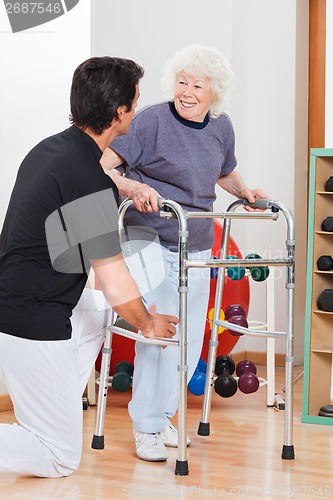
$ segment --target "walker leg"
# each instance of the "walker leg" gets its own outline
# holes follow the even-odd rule
[[[188,460],[184,461],[177,460],[176,459],[175,475],[182,476],[184,476],[189,474]]]
[[[202,436],[210,436],[210,425],[209,421],[211,404],[212,396],[212,391],[214,383],[214,377],[216,354],[218,344],[218,340],[212,340],[213,334],[212,330],[211,340],[209,342],[209,348],[207,365],[205,387],[201,421],[199,425],[197,433]]]
[[[225,274],[225,267],[220,267],[218,271],[218,275],[215,296],[214,309],[214,313],[211,336],[209,343],[209,347],[207,365],[205,387],[201,421],[197,430],[198,435],[207,436],[210,434],[210,424],[209,422],[212,396],[215,374],[215,366],[218,343],[218,326],[215,321],[219,319],[224,288]],[[231,220],[227,218],[224,222],[221,246],[220,256],[221,260],[226,258],[229,240]]]
[[[178,454],[175,469],[175,475],[184,476],[189,474],[189,470],[187,454],[187,383],[187,364],[178,366],[179,380],[179,397],[178,420]],[[179,345],[180,355],[186,363],[186,345]]]
[[[266,377],[267,381],[266,390],[266,402],[267,406],[274,406],[275,398],[275,339],[269,336],[266,340]],[[266,282],[266,327],[268,331],[274,331],[275,327],[275,282],[273,270],[272,268]]]
[[[289,460],[294,459],[295,455],[293,441],[293,426],[294,386],[294,348],[293,344],[294,336],[294,290],[295,286],[294,275],[294,263],[287,271],[287,281],[286,286],[288,298],[287,303],[287,317],[285,371],[286,384],[285,391],[285,400],[284,443],[281,458]],[[288,254],[294,259],[295,242],[290,233],[294,232],[290,230],[290,226],[293,231],[293,225],[290,220],[288,228],[288,237],[286,244]]]
[[[281,456],[282,459],[291,460],[295,458],[295,455],[293,441],[293,374],[294,360],[293,356],[288,356],[288,353],[286,356],[285,368],[286,376],[285,400],[285,404],[284,441]]]
[[[188,257],[188,250],[187,235],[180,235],[179,268],[179,286],[178,290],[179,294],[179,353],[178,378],[178,386],[179,390],[178,395],[178,452],[175,469],[175,475],[184,476],[189,474],[187,447],[187,375],[188,371],[187,356],[187,311],[188,289],[188,271],[185,264]]]
[[[108,320],[107,324],[105,340],[102,350],[102,356],[100,376],[100,381],[98,395],[97,411],[95,433],[92,440],[91,447],[94,449],[104,449],[104,426],[109,379],[112,345],[112,334],[109,329],[110,322]],[[113,312],[112,314],[112,320],[113,318]]]
[[[176,462],[175,471],[175,475],[182,476],[189,474],[189,469],[187,455],[187,385],[187,365],[178,365],[179,377],[179,397],[178,420],[178,454]],[[186,348],[184,345],[183,352],[186,357]],[[180,345],[179,349],[182,349]]]

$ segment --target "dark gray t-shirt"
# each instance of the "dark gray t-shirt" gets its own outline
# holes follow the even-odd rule
[[[212,211],[213,203],[216,198],[215,187],[218,178],[232,172],[237,163],[234,150],[234,132],[230,118],[225,113],[216,119],[205,118],[203,123],[192,122],[181,118],[177,113],[172,103],[165,102],[145,108],[136,114],[127,134],[114,140],[110,147],[126,160],[125,176],[134,180],[145,183],[157,190],[161,196],[178,202],[186,211]],[[132,225],[151,226],[157,231],[162,244],[176,251],[178,240],[178,222],[174,219],[167,219],[160,217],[159,213],[141,213],[131,206],[125,214],[125,224]],[[212,247],[214,240],[213,219],[188,219],[189,235],[189,251],[204,250]]]

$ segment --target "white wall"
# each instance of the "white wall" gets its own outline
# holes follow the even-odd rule
[[[77,65],[90,56],[91,46],[91,11],[90,0],[81,0],[78,5],[66,14],[44,25],[15,34],[11,32],[3,1],[0,5],[0,58],[1,62],[0,95],[0,146],[1,172],[0,195],[0,227],[1,227],[10,195],[19,165],[30,149],[40,140],[69,126],[68,118],[69,110],[69,94],[72,75]]]
[[[162,67],[166,60],[173,56],[174,52],[183,46],[193,43],[201,43],[215,46],[230,57],[231,51],[231,27],[230,23],[232,0],[210,0],[204,3],[199,0],[193,0],[189,3],[178,0],[171,0],[160,2],[153,0],[147,0],[140,2],[133,0],[123,0],[119,2],[107,0],[99,0],[92,3],[92,54],[98,56],[107,55],[131,58],[143,66],[146,71],[144,78],[140,85],[140,92],[139,107],[165,99],[160,88],[160,80]]]
[[[297,262],[295,311],[296,361],[301,362],[303,358],[305,279],[307,173],[307,131],[308,23],[308,1],[287,0],[277,1],[254,0],[247,2],[236,0],[233,4],[232,33],[232,66],[239,80],[233,96],[231,110],[236,133],[236,142],[239,167],[248,185],[262,187],[271,198],[280,201],[294,212],[297,231],[296,238]],[[254,251],[263,256],[277,258],[285,255],[286,224],[282,215],[277,222],[260,221],[248,223],[242,238],[239,232],[243,253]],[[276,330],[284,330],[286,326],[285,268],[272,268],[275,278]],[[265,301],[266,283],[251,283],[251,298],[250,319],[265,318]],[[255,340],[248,337],[238,342],[238,348],[243,345],[250,351],[265,350],[265,339]],[[277,352],[284,352],[284,341],[276,341]]]
[[[115,2],[101,0],[93,3],[92,20],[92,55],[116,55],[132,58],[144,66],[146,73],[141,85],[140,107],[164,99],[160,89],[160,77],[164,62],[183,46],[193,43],[201,43],[213,46],[226,55],[237,78],[234,94],[228,111],[233,121],[236,134],[236,149],[240,172],[251,187],[262,187],[272,199],[279,200],[294,211],[294,184],[295,162],[299,160],[299,169],[306,173],[307,161],[307,107],[307,0],[209,0],[205,2],[194,0],[190,3],[174,0],[166,2],[126,0]],[[232,233],[244,255],[253,250],[264,256],[278,257],[283,252],[286,235],[283,220],[275,222],[250,222],[246,228],[233,222]],[[265,284],[256,284],[251,295],[250,319],[265,320]],[[276,280],[277,330],[285,329],[284,285],[285,279],[284,269],[275,270],[284,277]],[[265,351],[265,340],[242,337],[235,350]],[[215,209],[223,210],[234,198],[220,191]],[[302,182],[295,188],[306,200],[306,185]],[[285,343],[277,343],[277,351],[283,352]],[[303,334],[302,320],[298,324],[301,338]],[[303,357],[302,339],[298,357]],[[301,218],[305,218],[304,209]]]
[[[237,77],[234,94],[228,111],[234,123],[239,171],[249,185],[263,187],[269,196],[284,203],[294,211],[298,228],[297,245],[301,264],[304,258],[306,245],[304,223],[306,219],[307,111],[307,26],[308,0],[250,0],[210,0],[204,4],[198,0],[192,0],[191,4],[175,0],[165,2],[126,0],[119,2],[100,0],[92,2],[92,20],[90,10],[90,0],[81,0],[75,8],[65,15],[45,25],[16,34],[11,33],[4,6],[0,3],[0,55],[2,63],[0,102],[1,123],[0,128],[0,153],[2,172],[0,188],[0,223],[2,221],[19,164],[27,152],[37,141],[68,126],[70,80],[75,67],[90,55],[114,55],[132,58],[144,66],[147,71],[141,86],[140,107],[164,99],[160,89],[160,77],[163,64],[178,49],[191,43],[201,43],[214,46],[227,56]],[[233,223],[232,235],[245,255],[253,249],[262,255],[277,256],[284,251],[285,227],[282,220],[275,223],[259,221],[249,223],[246,229],[238,223]],[[251,296],[250,319],[264,319],[265,284],[256,284]],[[299,299],[297,325],[301,357],[304,314],[302,272],[296,276]],[[277,329],[284,329],[285,320],[283,279],[276,280]],[[237,345],[239,350],[265,350],[265,340],[242,338]],[[233,198],[220,193],[215,208],[223,211]],[[276,349],[283,351],[284,345],[278,345]]]

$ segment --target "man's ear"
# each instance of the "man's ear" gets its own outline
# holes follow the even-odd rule
[[[123,104],[121,107],[120,105],[117,109],[118,120],[121,121],[123,120],[125,112],[126,112],[125,106]]]

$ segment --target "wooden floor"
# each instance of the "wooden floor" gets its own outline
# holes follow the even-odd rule
[[[233,398],[223,399],[214,393],[211,416],[211,436],[203,437],[197,435],[197,428],[201,415],[202,397],[189,395],[188,414],[188,429],[192,444],[189,450],[189,475],[184,477],[175,476],[174,470],[178,450],[169,448],[169,460],[163,463],[151,463],[138,460],[135,455],[131,423],[127,411],[127,405],[131,393],[110,393],[108,399],[105,434],[105,450],[92,450],[90,446],[95,424],[96,408],[92,407],[84,413],[84,446],[81,467],[70,477],[58,479],[45,479],[0,475],[0,498],[21,500],[56,499],[68,500],[91,499],[139,499],[150,498],[154,499],[219,498],[223,497],[246,498],[300,498],[333,498],[333,427],[301,423],[302,379],[295,384],[294,439],[296,458],[290,461],[281,459],[284,427],[284,414],[266,406],[266,395],[264,386],[256,394],[246,395],[238,392]],[[283,394],[284,381],[283,368],[277,368],[276,379],[276,392]],[[13,412],[0,412],[0,421],[13,422]],[[261,368],[258,375],[265,377],[265,370]],[[300,367],[295,369],[295,376],[302,371]]]

